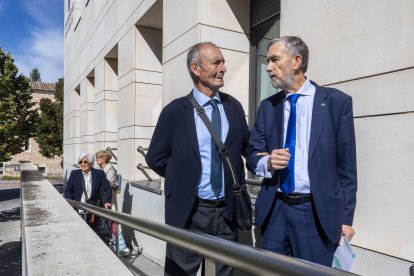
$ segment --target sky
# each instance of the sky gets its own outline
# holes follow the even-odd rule
[[[14,60],[15,65],[19,68],[19,72],[28,77],[33,68],[38,68],[42,82],[48,82],[53,83],[63,76],[64,60],[63,28],[64,26],[64,0],[0,0],[0,47],[6,52],[10,53]]]

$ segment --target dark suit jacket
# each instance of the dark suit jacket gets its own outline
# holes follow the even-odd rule
[[[318,217],[325,232],[332,242],[336,242],[340,239],[342,224],[352,225],[356,201],[357,181],[356,158],[356,151],[352,105],[352,98],[337,89],[321,87],[312,82],[316,89],[314,100],[309,146],[308,167],[310,183],[310,187]],[[282,91],[262,101],[258,110],[255,124],[250,138],[247,162],[248,169],[253,172],[261,156],[257,156],[258,152],[270,152],[274,149],[279,149],[283,147],[284,92]],[[256,201],[256,224],[262,224],[271,210],[279,183],[279,171],[276,171],[271,179],[264,180]]]
[[[102,188],[104,192],[104,203],[111,203],[112,197],[112,190],[106,177],[105,173],[101,170],[93,169],[92,167],[91,171],[92,183],[92,187],[90,199],[97,201],[100,196],[100,189]],[[77,169],[72,171],[68,180],[64,196],[65,198],[72,199],[77,201],[81,201],[83,190],[82,183],[84,182],[84,178],[81,170]]]
[[[196,201],[198,184],[201,177],[201,162],[194,118],[194,109],[187,97],[182,97],[173,101],[163,109],[158,120],[146,157],[146,161],[149,167],[165,178],[165,223],[183,228]],[[246,156],[249,133],[244,111],[240,103],[234,98],[227,94],[219,92],[220,97],[229,123],[229,129],[225,144],[228,150],[228,154],[240,183],[245,183],[244,165],[241,156]],[[225,193],[227,213],[227,217],[232,221],[233,213],[233,190],[231,181],[225,167]]]

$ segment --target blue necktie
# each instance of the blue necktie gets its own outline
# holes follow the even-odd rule
[[[284,148],[288,148],[291,156],[287,167],[281,171],[281,184],[280,188],[283,193],[287,195],[294,191],[295,189],[294,166],[295,162],[295,155],[296,133],[296,105],[298,98],[302,95],[298,94],[291,94],[288,98],[291,104],[287,130],[286,134],[286,138]]]
[[[217,146],[212,136],[211,141],[211,167],[210,182],[214,193],[217,198],[219,198],[222,188],[222,161],[218,146]],[[213,108],[212,113],[211,122],[219,137],[221,137],[221,119],[220,112],[217,105],[218,100],[214,99],[210,99],[209,103]]]

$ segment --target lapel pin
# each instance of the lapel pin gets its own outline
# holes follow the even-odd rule
[[[321,103],[321,105],[323,108],[326,104],[325,103]]]

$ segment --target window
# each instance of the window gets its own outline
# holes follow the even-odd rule
[[[256,116],[256,112],[261,100],[275,93],[276,91],[272,86],[266,70],[267,62],[267,46],[269,41],[280,36],[280,1],[268,0],[251,1],[251,57],[250,61],[251,65],[250,78],[249,112],[249,125],[252,126]]]

